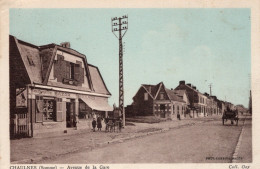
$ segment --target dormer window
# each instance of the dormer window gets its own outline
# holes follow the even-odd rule
[[[54,78],[57,78],[57,82],[62,82],[62,83],[71,85],[80,86],[84,83],[84,69],[83,65],[81,61],[76,61],[76,63],[74,62],[68,61],[61,55],[57,55],[57,60],[54,64]]]
[[[27,57],[28,61],[31,66],[35,66],[35,64],[34,63],[31,55],[27,55]]]

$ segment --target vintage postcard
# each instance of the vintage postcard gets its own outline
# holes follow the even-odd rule
[[[0,168],[21,169],[103,169],[126,168],[193,168],[256,169],[259,163],[258,110],[257,102],[259,93],[259,1],[231,1],[161,1],[128,1],[124,3],[120,1],[84,1],[63,1],[19,1],[1,2],[1,90],[1,127]]]

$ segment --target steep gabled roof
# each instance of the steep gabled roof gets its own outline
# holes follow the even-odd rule
[[[106,86],[102,77],[98,68],[98,67],[89,64],[88,67],[90,72],[90,76],[93,84],[94,91],[97,93],[111,95]]]
[[[83,59],[83,62],[85,66],[85,69],[89,85],[92,91],[97,93],[111,95],[107,88],[101,75],[97,66],[89,65],[87,62],[87,60],[85,55],[80,53],[75,50],[70,48],[66,48],[56,44],[50,44],[42,46],[37,46],[17,39],[13,36],[10,35],[10,37],[14,38],[16,44],[27,72],[31,83],[47,85],[51,70],[53,66],[54,61],[57,50],[60,50],[79,57]]]
[[[36,46],[23,41],[19,40],[14,37],[15,39],[16,44],[25,67],[31,82],[32,83],[42,83],[41,64],[40,56],[39,54],[39,50]]]
[[[169,99],[173,101],[176,101],[185,103],[180,97],[175,94],[174,90],[170,90],[165,87],[163,83],[164,82],[161,82],[156,85],[144,84],[140,87],[143,87],[152,98],[153,99],[155,99],[162,88],[164,89]]]
[[[181,102],[185,103],[185,101],[178,96],[176,95],[174,90],[172,90],[165,88],[165,90],[167,93],[170,99],[170,100],[174,101]]]
[[[186,92],[186,90],[173,90],[176,95],[183,97]]]
[[[159,89],[161,83],[159,83],[156,85],[142,84],[142,85],[152,97],[152,98],[156,98],[155,97]]]

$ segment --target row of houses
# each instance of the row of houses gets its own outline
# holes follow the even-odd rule
[[[232,103],[220,100],[216,96],[212,96],[207,93],[202,93],[193,85],[189,83],[186,84],[185,81],[180,81],[178,86],[174,90],[173,88],[169,89],[161,82],[156,85],[150,85],[144,84],[139,88],[137,92],[133,98],[133,103],[126,107],[126,115],[131,116],[137,115],[142,116],[153,115],[157,117],[164,118],[172,119],[177,118],[178,113],[182,118],[187,117],[193,118],[213,115],[213,114],[220,115],[229,107],[231,109],[236,109]]]
[[[90,128],[93,116],[100,115],[104,117],[115,115],[114,108],[108,104],[108,98],[112,96],[107,87],[97,66],[88,63],[87,56],[71,48],[70,43],[50,44],[39,46],[20,40],[15,37],[10,35],[9,40],[9,51],[10,99],[10,136],[15,137],[20,135],[31,136],[48,132],[61,132],[76,128]],[[205,116],[215,114],[222,114],[227,106],[233,108],[231,103],[220,101],[216,96],[210,96],[206,93],[202,94],[196,88],[190,84],[185,84],[185,81],[180,81],[179,85],[174,89],[168,89],[162,82],[156,85],[141,85],[133,99],[132,105],[126,107],[126,116],[135,115],[153,115],[164,118],[174,119],[179,114],[184,117],[192,117]]]

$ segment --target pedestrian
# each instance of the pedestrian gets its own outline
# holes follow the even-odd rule
[[[92,113],[93,115],[92,116],[95,120],[96,118],[96,114],[94,110]]]
[[[122,118],[119,119],[119,125],[118,123],[119,127],[118,125],[119,129],[119,132],[121,132],[122,124]]]
[[[105,121],[106,126],[105,130],[107,131],[105,132],[109,131],[109,127],[108,124],[109,120],[109,116],[107,116],[104,121]]]
[[[177,119],[180,120],[181,120],[179,112],[177,115]]]
[[[93,132],[95,132],[96,125],[96,121],[94,117],[92,122]]]
[[[97,125],[98,131],[101,131],[102,125],[102,119],[99,114],[97,120]]]

